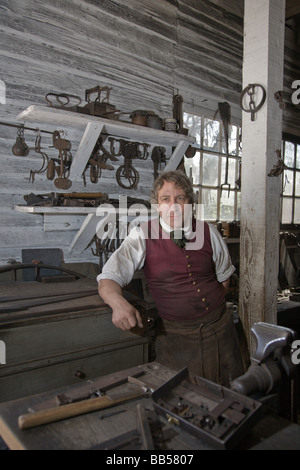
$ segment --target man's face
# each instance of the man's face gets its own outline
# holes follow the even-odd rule
[[[161,217],[170,227],[175,228],[181,228],[184,224],[184,216],[185,204],[189,204],[189,201],[183,189],[177,186],[172,182],[168,182],[166,181],[158,192],[158,207],[159,213]]]

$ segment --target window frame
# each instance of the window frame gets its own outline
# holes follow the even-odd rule
[[[229,155],[228,168],[230,168],[230,161],[234,168],[235,173],[234,182],[230,182],[230,193],[233,197],[233,204],[228,206],[232,209],[232,217],[223,217],[221,208],[225,207],[224,202],[229,189],[221,186],[225,180],[225,168],[227,155],[225,150],[226,144],[222,122],[218,116],[209,117],[203,113],[197,114],[186,111],[184,113],[184,121],[186,126],[186,115],[193,116],[201,119],[199,131],[200,138],[194,146],[197,149],[192,163],[190,163],[190,158],[184,157],[185,169],[188,175],[192,177],[194,190],[198,204],[204,204],[205,191],[214,191],[216,195],[216,206],[215,217],[207,217],[204,213],[204,219],[208,222],[216,223],[217,222],[227,222],[240,221],[240,187],[237,186],[236,181],[240,178],[241,158],[241,126],[232,122],[229,126],[234,126],[235,130],[235,138],[236,144],[233,152],[228,152]],[[204,170],[203,172],[205,159],[209,154],[218,158],[217,168],[218,166],[217,185],[206,184],[203,182]],[[219,123],[219,130],[217,143],[219,148],[212,150],[204,145],[205,120],[210,121],[215,121]],[[192,169],[197,157],[199,160],[199,171],[195,179],[195,174]]]
[[[282,183],[280,205],[280,225],[281,229],[299,228],[300,220],[300,215],[299,218],[299,222],[295,221],[295,204],[298,200],[300,205],[300,191],[298,197],[295,193],[296,187],[296,175],[299,174],[299,182],[300,180],[300,137],[295,136],[287,133],[282,133],[282,158],[286,166],[285,155],[286,142],[290,143],[294,145],[294,164],[291,166],[287,165],[287,168],[284,168],[282,178]],[[291,210],[291,220],[288,222],[283,222],[283,205],[285,200],[290,200],[292,205]],[[291,194],[285,195],[286,185],[289,184],[286,177],[286,171],[292,172],[293,178],[291,190]],[[297,168],[297,152],[299,152],[298,158],[299,160],[299,168]]]

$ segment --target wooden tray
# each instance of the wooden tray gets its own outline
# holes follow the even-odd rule
[[[179,426],[186,431],[218,449],[232,449],[262,416],[261,403],[245,396],[200,377],[196,377],[197,385],[188,382],[188,368],[184,368],[176,375],[153,392],[152,396],[154,407],[157,413],[165,417],[169,422]]]

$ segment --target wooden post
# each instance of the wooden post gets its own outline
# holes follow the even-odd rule
[[[282,112],[274,97],[274,93],[283,89],[284,49],[285,0],[245,0],[244,33],[243,90],[250,84],[258,84],[263,86],[266,92],[266,99],[264,104],[251,121],[251,114],[243,111],[242,133],[241,218],[240,267],[239,311],[251,354],[256,350],[250,334],[250,329],[253,323],[261,321],[277,324],[277,299],[279,255],[280,201],[281,177],[269,177],[268,174],[278,160],[276,150],[281,150],[282,130]],[[254,102],[258,105],[262,95],[261,90],[255,88]],[[249,96],[246,95],[244,107],[249,109]]]

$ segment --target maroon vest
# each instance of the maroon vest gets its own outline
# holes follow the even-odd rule
[[[209,313],[219,306],[224,299],[223,290],[215,275],[209,227],[207,223],[204,223],[204,239],[202,248],[196,250],[180,248],[170,239],[165,237],[157,219],[148,222],[143,228],[149,235],[146,239],[146,256],[143,268],[150,292],[155,302],[160,316],[168,320],[189,320],[201,317]]]

